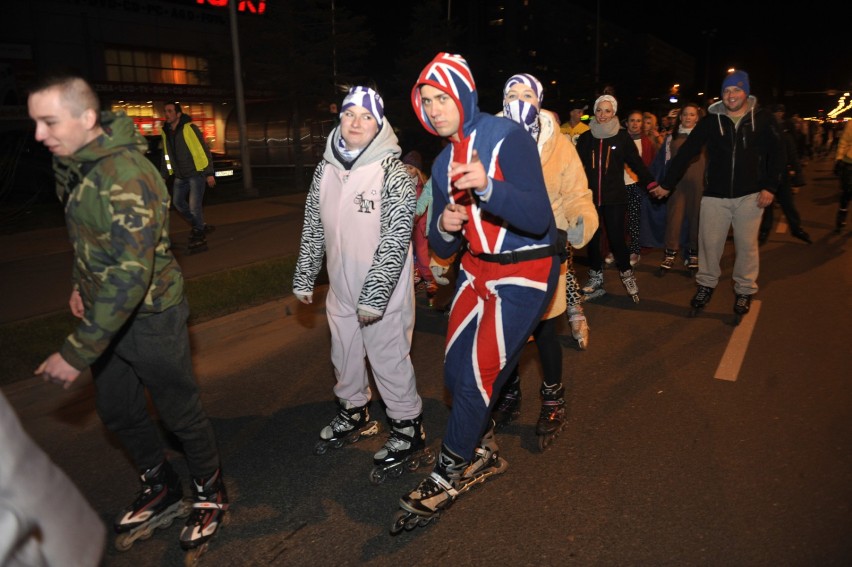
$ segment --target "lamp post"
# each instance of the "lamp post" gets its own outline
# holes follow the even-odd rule
[[[229,10],[230,26],[234,63],[235,85],[236,101],[238,120],[241,161],[243,165],[243,183],[245,192],[251,196],[258,196],[257,190],[253,185],[252,175],[247,135],[246,118],[241,66],[241,60],[237,25],[236,8],[236,0],[232,0],[228,2]]]

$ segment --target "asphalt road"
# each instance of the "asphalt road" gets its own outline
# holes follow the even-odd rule
[[[308,308],[288,299],[193,327],[194,355],[204,403],[216,429],[233,507],[231,524],[217,536],[204,564],[211,565],[669,565],[852,565],[852,391],[849,381],[850,287],[852,280],[849,234],[832,235],[837,192],[829,160],[808,165],[809,184],[797,195],[797,204],[815,244],[808,246],[778,228],[761,251],[760,291],[751,313],[739,327],[732,327],[731,242],[723,263],[723,279],[705,313],[694,319],[685,317],[695,284],[679,271],[656,277],[661,251],[646,252],[638,269],[641,303],[631,303],[612,269],[606,272],[606,296],[586,307],[592,333],[589,350],[579,352],[564,321],[561,333],[569,418],[564,432],[545,453],[539,453],[535,435],[540,375],[534,343],[527,346],[522,367],[524,403],[521,418],[497,437],[509,471],[462,498],[433,526],[392,536],[387,532],[399,498],[429,471],[423,470],[374,486],[367,479],[382,436],[320,456],[312,454],[319,432],[334,413],[328,332],[321,300]],[[33,380],[3,388],[29,432],[75,481],[106,522],[132,498],[137,487],[134,470],[95,416],[89,378],[67,391]],[[442,382],[443,314],[424,305],[421,297],[412,353],[430,442],[439,443],[451,404]],[[107,549],[105,566],[180,565],[177,525],[122,553]],[[222,225],[212,237],[280,230],[278,217],[299,217],[288,205],[265,220]],[[172,459],[181,474],[187,472],[177,447]],[[578,259],[581,280],[586,272],[582,251]],[[385,419],[379,403],[373,403],[374,416]]]

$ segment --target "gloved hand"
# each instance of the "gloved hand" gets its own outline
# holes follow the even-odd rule
[[[381,318],[381,315],[377,315],[365,309],[361,308],[357,308],[356,312],[359,323],[362,327],[369,325],[375,322]]]
[[[844,165],[844,164],[843,160],[836,160],[833,172],[835,176],[841,176],[843,171]]]
[[[448,271],[449,267],[441,265],[433,260],[430,260],[430,269],[432,272],[436,283],[440,285],[447,285],[451,282],[443,275]]]

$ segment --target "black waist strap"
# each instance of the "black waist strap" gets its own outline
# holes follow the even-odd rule
[[[490,254],[484,253],[478,254],[470,253],[476,258],[488,262],[494,262],[504,265],[518,263],[522,261],[526,261],[540,259],[557,255],[555,244],[542,247],[518,251],[513,251],[496,254]]]

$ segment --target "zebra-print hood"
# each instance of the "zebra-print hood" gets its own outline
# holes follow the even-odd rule
[[[327,162],[341,169],[348,170],[385,159],[388,155],[399,158],[402,154],[397,137],[385,115],[383,127],[377,132],[376,136],[361,152],[353,161],[347,161],[338,150],[341,138],[340,125],[335,128],[327,139],[323,157]]]

